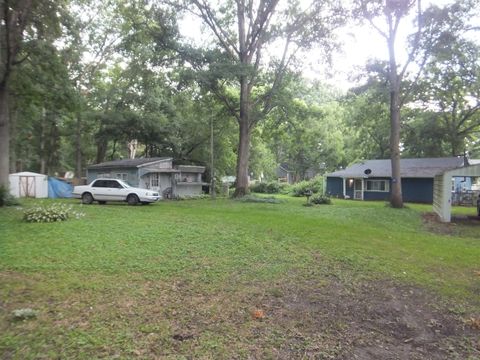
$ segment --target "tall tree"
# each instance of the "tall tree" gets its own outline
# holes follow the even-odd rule
[[[216,8],[207,0],[190,0],[195,7],[195,12],[214,35],[226,61],[222,64],[214,65],[224,71],[213,88],[237,122],[239,127],[239,139],[237,153],[236,182],[235,197],[243,196],[248,190],[248,168],[252,130],[274,107],[273,97],[281,86],[285,72],[299,50],[310,46],[315,41],[326,45],[334,27],[339,24],[341,15],[337,8],[333,5],[334,1],[315,1],[303,10],[298,3],[294,3],[287,8],[279,9],[279,0],[260,0],[256,1],[236,0],[231,7],[223,6]],[[283,43],[278,61],[272,63],[274,76],[269,84],[265,83],[265,77],[261,75],[266,66],[264,55],[269,45]],[[227,83],[234,85],[238,88],[238,98],[226,96],[223,86]]]
[[[411,64],[418,52],[422,33],[422,13],[421,0],[378,0],[372,1],[360,0],[360,11],[363,17],[368,20],[371,25],[384,39],[388,49],[389,65],[388,78],[390,97],[390,149],[392,176],[392,180],[391,197],[390,202],[393,207],[399,208],[403,207],[403,202],[401,186],[400,155],[400,151],[401,109],[404,104],[405,96],[405,88],[402,88],[404,78],[406,77],[408,68]],[[407,58],[401,66],[396,51],[398,46],[397,42],[400,24],[404,21],[416,4],[417,12],[416,20],[418,29],[415,35],[408,52]],[[383,25],[377,22],[379,18],[383,18]]]
[[[450,155],[455,156],[463,153],[480,135],[480,44],[474,42],[469,35],[472,30],[471,18],[476,15],[471,11],[479,6],[480,2],[476,0],[456,1],[445,8],[432,7],[425,12],[424,26],[430,28],[430,32],[435,34],[433,41],[427,42],[425,51],[431,53],[425,65],[424,75],[416,83],[417,98],[424,108],[433,129],[442,134],[441,138]]]
[[[21,47],[25,30],[30,21],[32,8],[32,0],[22,0],[14,1],[2,0],[0,3],[0,14],[1,18],[0,25],[0,186],[8,186],[9,182],[10,135],[9,100],[9,89],[11,76],[15,66],[21,61],[18,57]]]

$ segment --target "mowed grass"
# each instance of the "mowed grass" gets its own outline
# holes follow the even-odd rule
[[[421,213],[431,211],[431,205],[409,205],[404,210],[393,209],[380,202],[362,202],[335,200],[332,206],[303,207],[304,199],[283,197],[280,204],[245,203],[224,199],[168,202],[132,207],[122,204],[81,206],[77,200],[61,201],[86,214],[83,218],[59,223],[33,224],[22,222],[22,210],[13,208],[0,208],[0,358],[92,358],[116,357],[125,358],[177,358],[181,356],[214,357],[231,352],[241,357],[252,353],[251,345],[237,335],[257,325],[249,323],[249,312],[261,303],[254,303],[264,292],[281,297],[281,283],[307,277],[320,286],[325,279],[334,276],[344,282],[369,281],[388,279],[425,288],[469,314],[479,310],[480,227],[458,225],[452,235],[431,232],[423,227]],[[26,307],[40,311],[37,319],[23,322],[12,321],[11,310]],[[474,209],[460,209],[460,214],[474,213]],[[32,200],[24,202],[25,208],[39,202]],[[194,344],[187,339],[195,337]]]

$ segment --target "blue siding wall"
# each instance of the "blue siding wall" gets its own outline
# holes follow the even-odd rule
[[[402,190],[403,200],[406,202],[431,203],[433,203],[433,178],[402,178]]]
[[[364,200],[378,200],[376,201],[383,200],[388,200],[390,197],[390,192],[380,192],[364,191]]]
[[[389,200],[391,192],[390,191],[386,192],[376,191],[368,191],[364,190],[364,196],[364,200],[373,200],[382,201]],[[389,181],[389,189],[391,189],[391,182],[389,178],[368,178],[371,180],[385,180]],[[364,189],[366,188],[366,183],[364,183]]]
[[[343,179],[338,177],[327,177],[326,184],[326,194],[329,194],[330,196],[337,197],[343,197]]]
[[[406,202],[429,203],[433,203],[433,178],[402,178],[402,190],[403,200]],[[343,179],[338,177],[327,177],[326,186],[326,193],[334,197],[343,197]],[[390,192],[380,192],[364,191],[364,200],[373,200],[388,201],[390,197]],[[346,195],[353,199],[353,186],[349,187],[348,179],[346,179]],[[385,180],[387,178],[369,178],[373,179]],[[391,180],[390,182],[390,190],[391,188]]]

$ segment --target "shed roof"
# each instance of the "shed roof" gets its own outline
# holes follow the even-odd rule
[[[23,172],[13,173],[9,175],[14,176],[22,176],[39,177],[47,177],[47,175],[38,173],[31,172],[25,171]]]
[[[427,158],[405,159],[400,159],[401,176],[408,178],[432,178],[437,175],[453,169],[464,167],[464,157],[444,157],[442,158]],[[380,160],[366,160],[348,167],[345,169],[326,174],[329,177],[366,177],[365,169],[371,170],[367,177],[391,177],[391,159],[382,159]],[[479,160],[469,160],[470,164],[474,164],[479,162]]]
[[[201,166],[191,165],[179,165],[177,166],[178,170],[179,170],[183,172],[198,173],[202,173],[205,171],[205,167]]]
[[[155,157],[153,158],[145,158],[127,159],[110,161],[97,164],[88,166],[88,169],[117,168],[126,168],[139,167],[152,164],[153,163],[169,160],[173,159],[169,157]]]

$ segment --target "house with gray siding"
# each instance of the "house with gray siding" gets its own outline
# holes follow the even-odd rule
[[[380,160],[366,160],[326,175],[326,193],[336,197],[360,200],[389,200],[392,182],[391,171],[391,159],[382,159]],[[407,202],[432,203],[433,199],[434,177],[450,170],[466,167],[480,162],[479,160],[468,160],[463,157],[445,157],[443,158],[429,158],[401,159],[400,164],[403,200]],[[466,181],[459,177],[452,180],[452,191],[456,190],[457,182]]]
[[[202,195],[202,186],[209,184],[202,182],[202,175],[205,171],[205,167],[201,166],[187,165],[173,165],[173,158],[167,157],[157,157],[155,158],[144,158],[117,160],[100,163],[87,167],[87,182],[89,183],[98,178],[115,178],[124,180],[133,186],[142,188],[151,189],[159,192],[163,198],[172,198]]]

